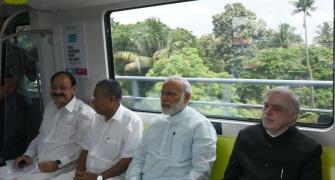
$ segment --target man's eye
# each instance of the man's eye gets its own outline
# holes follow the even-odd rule
[[[167,95],[170,96],[175,96],[177,94],[173,92],[167,92]]]
[[[274,112],[275,111],[279,112],[282,111],[282,108],[274,108]]]
[[[175,92],[161,92],[161,96],[165,95],[168,96],[175,96],[178,94]]]

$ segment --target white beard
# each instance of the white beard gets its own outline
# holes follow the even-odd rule
[[[171,106],[170,108],[164,107],[162,107],[162,110],[163,114],[170,115],[176,114],[176,113],[180,111],[184,108],[184,104],[183,99],[184,101],[184,95],[182,95],[179,101],[176,103],[172,105]]]

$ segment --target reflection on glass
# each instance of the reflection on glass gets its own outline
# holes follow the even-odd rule
[[[167,77],[173,75],[177,75],[190,78],[193,88],[192,100],[190,104],[205,115],[212,117],[246,120],[255,120],[259,119],[262,106],[264,93],[272,87],[282,85],[290,87],[299,96],[302,110],[299,122],[314,125],[326,126],[331,123],[333,115],[333,8],[333,2],[325,0],[315,1],[311,6],[305,8],[311,16],[304,16],[303,12],[299,11],[301,5],[279,0],[272,1],[260,0],[251,1],[243,0],[239,1],[201,0],[195,1],[129,10],[112,12],[110,16],[112,30],[113,56],[117,78],[121,81],[125,96],[124,104],[133,109],[143,111],[160,111],[159,96],[162,80],[154,77]]]

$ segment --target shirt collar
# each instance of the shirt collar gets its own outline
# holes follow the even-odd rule
[[[121,105],[123,104],[120,104],[117,110],[113,116],[113,117],[108,120],[112,120],[121,121],[123,116],[124,110],[124,106]]]
[[[72,112],[74,109],[76,103],[76,99],[77,100],[75,96],[73,96],[72,100],[64,107],[67,111]]]
[[[275,135],[271,133],[271,132],[266,129],[265,130],[268,135],[272,137],[272,138],[277,137],[285,133],[290,127],[288,127],[282,130],[282,131],[277,134],[275,134]]]

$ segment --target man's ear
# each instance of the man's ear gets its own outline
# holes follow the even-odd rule
[[[299,113],[297,112],[296,111],[293,115],[293,122],[297,121],[299,117]]]
[[[76,85],[74,85],[71,87],[74,93],[76,90]]]
[[[185,103],[188,103],[191,97],[191,94],[189,93],[185,93],[184,98]]]

